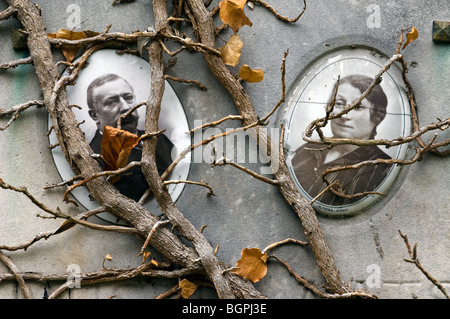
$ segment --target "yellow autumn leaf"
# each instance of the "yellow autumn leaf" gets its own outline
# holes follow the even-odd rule
[[[418,30],[414,27],[412,27],[410,32],[407,34],[406,38],[406,42],[404,44],[402,48],[402,50],[406,48],[405,47],[418,38],[419,34],[418,35]]]
[[[145,251],[142,253],[143,257],[142,264],[144,263],[147,258],[151,255],[151,252],[147,251]]]
[[[81,31],[74,31],[65,29],[61,29],[54,33],[47,33],[48,38],[57,39],[78,40],[95,36],[99,34],[98,32],[94,32],[89,30]],[[72,62],[75,57],[78,50],[82,45],[75,45],[77,46],[69,45],[62,45],[61,48],[63,54],[67,62]]]
[[[238,64],[241,53],[241,48],[243,47],[243,43],[240,38],[240,37],[236,35],[232,35],[226,44],[218,49],[221,54],[222,59],[226,65],[235,66]]]
[[[254,283],[259,281],[266,275],[267,271],[267,253],[263,254],[258,248],[244,248],[241,253],[241,258],[236,264],[237,269],[233,270],[233,272],[242,277],[248,279]]]
[[[150,264],[156,267],[160,266],[159,265],[159,264],[156,260],[152,259],[150,262]]]
[[[248,65],[244,64],[245,65],[242,65],[240,70],[239,73],[239,77],[243,80],[252,83],[254,83],[262,81],[264,77],[264,73],[262,70],[258,69],[251,69]]]
[[[223,22],[231,27],[236,34],[239,29],[245,25],[253,26],[251,22],[244,12],[244,8],[247,0],[222,0],[219,4],[220,11],[219,14],[220,18]]]
[[[187,299],[195,292],[198,287],[197,285],[193,283],[186,279],[184,279],[179,282],[179,286],[181,290],[181,296],[183,299]]]
[[[56,39],[78,40],[80,39],[87,38],[86,34],[82,31],[78,31],[78,32],[65,29],[61,29],[54,33],[50,33],[47,35],[49,38]],[[62,52],[65,57],[67,62],[72,62],[78,50],[81,46],[72,46],[62,45],[61,48]]]

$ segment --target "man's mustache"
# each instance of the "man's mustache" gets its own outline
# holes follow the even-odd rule
[[[122,117],[121,123],[122,125],[131,123],[136,122],[138,122],[139,118],[137,115],[130,115],[128,116],[127,116],[123,118]],[[118,121],[120,117],[120,116],[118,117],[116,122],[118,122]]]

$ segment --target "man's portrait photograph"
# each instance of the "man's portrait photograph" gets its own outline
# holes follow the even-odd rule
[[[72,108],[83,132],[94,153],[100,155],[102,151],[102,143],[105,127],[117,128],[140,137],[145,133],[145,105],[136,108],[137,105],[147,101],[150,94],[151,84],[151,78],[150,67],[147,61],[137,56],[129,54],[119,54],[113,49],[104,49],[96,52],[89,58],[87,66],[81,71],[74,85],[66,87],[69,104],[77,106]],[[163,174],[172,162],[184,148],[190,144],[189,129],[183,107],[172,87],[167,81],[162,103],[159,121],[159,129],[165,131],[157,137],[156,161],[159,174]],[[134,200],[139,201],[148,189],[148,185],[140,167],[136,166],[123,174],[113,184],[122,194]],[[189,171],[190,159],[186,158],[177,165],[169,176],[178,179],[186,179]],[[74,175],[70,168],[61,159],[57,149],[53,152],[55,163],[62,178],[67,179]],[[91,202],[87,188],[72,191],[77,201],[87,208],[93,208],[96,204]],[[130,152],[127,163],[140,161],[142,156],[142,140]],[[180,195],[184,185],[169,185],[169,192],[175,201]],[[151,195],[147,200],[149,208],[155,209],[156,204]],[[106,170],[104,161],[99,157],[98,161],[102,169]],[[120,128],[118,126],[120,117]]]
[[[102,139],[105,126],[116,127],[120,117],[130,111],[132,112],[121,120],[121,129],[129,132],[138,136],[142,136],[145,132],[138,129],[139,113],[136,108],[133,112],[132,110],[136,104],[136,99],[133,87],[123,78],[115,74],[108,73],[100,76],[90,83],[87,90],[87,104],[89,109],[88,114],[96,123],[97,129],[90,145],[95,153],[101,154]],[[142,197],[148,188],[148,185],[140,168],[136,167],[119,178],[119,181],[113,184],[123,194],[137,201]],[[172,162],[171,155],[173,143],[163,134],[158,137],[156,153],[156,158],[159,174],[162,175]],[[142,141],[132,149],[127,162],[140,161],[142,154]],[[100,164],[104,169],[104,163],[100,160]]]

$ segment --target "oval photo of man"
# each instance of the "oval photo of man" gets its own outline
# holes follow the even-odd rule
[[[87,66],[81,70],[75,84],[67,87],[67,95],[69,104],[78,106],[72,108],[83,132],[94,153],[102,154],[102,145],[105,128],[116,129],[120,118],[120,129],[126,132],[139,137],[144,134],[145,112],[145,105],[138,107],[149,99],[151,84],[151,75],[149,63],[145,59],[129,54],[119,54],[115,49],[104,49],[93,53],[89,58]],[[156,157],[157,166],[160,175],[164,172],[181,151],[191,144],[190,137],[187,133],[189,129],[186,116],[182,105],[170,84],[166,82],[159,121],[159,130],[166,130],[158,138]],[[122,193],[138,202],[149,188],[140,167],[135,167],[121,176],[113,185]],[[57,168],[63,180],[68,180],[76,175],[65,160],[60,148],[56,147],[51,151]],[[91,198],[87,187],[78,187],[71,192],[77,201],[87,209],[94,209],[99,205]],[[178,163],[168,178],[172,179],[183,180],[187,179],[190,166],[190,158],[186,157]],[[142,154],[142,142],[138,142],[130,151],[127,162],[140,161]],[[184,188],[184,184],[173,184],[168,187],[173,200],[176,201]],[[159,212],[156,201],[150,196],[145,205],[152,213]],[[115,218],[108,214],[103,214],[99,217],[115,223]],[[56,137],[53,132],[50,136],[50,144],[56,144]],[[107,171],[104,160],[99,159],[99,164]]]

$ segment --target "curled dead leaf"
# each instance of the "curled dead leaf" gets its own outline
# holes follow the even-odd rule
[[[406,35],[406,41],[403,46],[402,49],[402,50],[406,48],[405,47],[418,38],[419,34],[418,35],[418,30],[414,27],[412,27],[410,32]]]
[[[247,0],[222,0],[219,4],[220,11],[219,14],[220,18],[223,22],[231,27],[236,34],[239,29],[245,25],[253,26],[251,22],[244,12],[244,8]]]
[[[82,31],[74,31],[65,29],[61,29],[54,33],[47,33],[48,38],[57,39],[78,40],[95,36],[99,34],[99,33],[88,30]],[[63,54],[67,62],[72,62],[78,50],[82,45],[62,45],[61,48]]]
[[[232,35],[226,44],[218,49],[221,54],[222,59],[226,65],[235,66],[238,64],[241,53],[241,48],[243,47],[243,43],[239,36],[235,35]]]
[[[159,264],[156,260],[152,259],[150,262],[153,266],[158,267],[159,265]]]
[[[252,83],[254,83],[262,81],[264,77],[264,73],[262,70],[258,69],[251,69],[248,65],[244,64],[241,68],[239,72],[239,77],[243,80]]]
[[[183,299],[187,299],[195,292],[198,287],[197,285],[193,283],[186,279],[184,279],[179,282],[179,286],[181,290],[181,296]]]
[[[263,254],[260,249],[256,248],[244,248],[241,253],[241,258],[236,264],[237,269],[233,270],[233,272],[242,277],[248,279],[254,283],[259,281],[266,275],[267,271],[267,260],[268,258],[267,253]]]
[[[121,168],[125,166],[132,149],[139,143],[140,137],[127,131],[118,129],[110,126],[105,126],[104,128],[102,141],[101,144],[101,154],[105,161],[105,170],[116,170]],[[110,182],[114,184],[116,182],[120,179],[120,176],[115,176],[110,179]]]
[[[142,255],[143,255],[143,258],[142,263],[144,263],[147,258],[151,255],[151,252],[147,251],[144,251]]]

